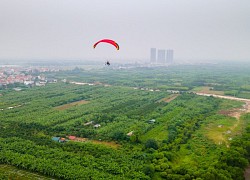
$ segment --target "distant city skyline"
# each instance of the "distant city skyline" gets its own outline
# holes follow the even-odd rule
[[[216,61],[223,60],[233,61],[250,60],[250,23],[249,19],[250,15],[250,0],[206,0],[202,1],[196,0],[180,0],[176,1],[168,0],[143,0],[139,1],[127,0],[108,0],[104,1],[94,0],[90,1],[84,0],[76,0],[72,1],[64,0],[22,0],[2,0],[0,3],[0,60],[12,59],[51,60],[68,59],[91,60],[102,61],[107,59],[118,62],[124,62],[125,60],[138,61],[148,61],[148,52],[151,47],[171,47],[175,52],[174,61],[188,60],[199,61],[212,60]],[[93,50],[93,44],[97,41],[104,38],[113,39],[121,46],[119,51],[115,50],[112,46],[102,44]]]
[[[157,63],[164,64],[169,63],[169,64],[174,62],[174,50],[172,49],[163,49],[151,48],[150,51],[150,63]]]

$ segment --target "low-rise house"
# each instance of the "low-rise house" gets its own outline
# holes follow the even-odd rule
[[[58,142],[59,142],[60,138],[61,137],[52,137],[52,140]]]
[[[69,138],[68,136],[69,140],[75,140],[76,138],[76,136],[69,136]]]
[[[154,119],[152,119],[148,121],[148,123],[153,124],[157,121]]]
[[[88,85],[88,83],[79,82],[75,82],[74,81],[70,82],[71,84],[82,85]]]
[[[52,140],[57,142],[64,143],[62,142],[67,142],[67,140],[65,138],[61,137],[52,137]]]
[[[30,85],[34,84],[34,81],[24,81],[24,85]]]
[[[60,138],[58,142],[62,143],[67,141],[66,140],[65,138],[64,138]]]
[[[133,131],[132,131],[128,133],[127,132],[127,136],[132,136],[133,135]]]
[[[46,84],[46,82],[45,82],[39,81],[41,82],[36,82],[35,85],[38,86],[45,86]]]
[[[99,124],[96,124],[92,127],[97,128],[98,128],[102,125]]]
[[[51,78],[47,78],[47,82],[50,83],[57,83],[57,79]]]
[[[23,89],[19,88],[12,88],[16,91],[21,91]]]
[[[179,94],[181,92],[177,90],[167,90],[167,92],[175,94]]]
[[[94,121],[91,121],[84,124],[84,126],[86,126],[94,123],[92,122]]]

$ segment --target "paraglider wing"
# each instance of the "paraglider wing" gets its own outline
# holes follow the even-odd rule
[[[119,46],[115,41],[108,39],[103,39],[99,41],[94,44],[93,47],[94,48],[100,43],[102,42],[111,44],[111,45],[115,46],[117,50],[119,50]]]

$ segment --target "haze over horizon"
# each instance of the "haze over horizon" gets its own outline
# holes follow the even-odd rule
[[[186,1],[182,0],[173,1],[167,0],[143,0],[139,1],[125,0],[116,1],[112,0],[101,1],[95,0],[90,1],[82,0],[75,0],[71,1],[63,0],[25,0],[21,1],[17,0],[0,0],[0,59],[94,59],[98,60],[109,59],[120,60],[125,59],[148,60],[151,46],[158,49],[174,49],[174,56],[176,60],[215,60],[217,59],[235,61],[236,60],[250,60],[250,23],[249,19],[250,15],[250,1],[244,0],[209,0],[205,1],[193,0]],[[92,47],[95,42],[104,38],[108,38],[116,40],[120,46],[119,52],[112,46],[101,44],[95,49]]]

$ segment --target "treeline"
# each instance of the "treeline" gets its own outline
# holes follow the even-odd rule
[[[168,89],[185,91],[190,90],[198,86],[209,86],[214,87],[215,90],[227,91],[236,90],[245,91],[249,92],[249,87],[250,82],[248,76],[248,72],[250,67],[249,63],[239,63],[235,64],[226,63],[191,65],[183,65],[164,67],[159,67],[145,68],[147,67],[124,69],[111,69],[110,68],[108,72],[107,69],[91,70],[86,70],[80,69],[68,71],[62,71],[53,76],[57,78],[66,78],[69,80],[89,82],[100,82],[119,86],[142,87],[151,88],[164,90]]]

